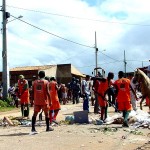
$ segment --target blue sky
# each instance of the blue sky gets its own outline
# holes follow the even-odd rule
[[[59,64],[70,63],[72,64],[83,73],[87,74],[91,74],[96,65],[95,56],[95,31],[96,33],[96,43],[99,50],[98,53],[98,66],[104,68],[106,72],[113,71],[117,76],[117,72],[124,69],[124,50],[126,54],[127,66],[127,71],[133,71],[138,67],[146,66],[150,64],[148,60],[150,59],[150,37],[149,39],[150,31],[150,10],[147,0],[60,0],[31,0],[20,0],[22,1],[14,0],[6,0],[6,9],[11,15],[8,21],[14,20],[14,17],[23,16],[20,20],[16,20],[7,23],[7,40],[8,62],[10,68],[25,66]],[[0,66],[0,70],[2,70],[1,64]],[[2,50],[2,44],[1,46],[1,52]],[[1,37],[0,36],[2,42],[2,35]]]
[[[96,6],[96,5],[101,3],[106,0],[83,0],[81,1],[85,2],[90,6]]]

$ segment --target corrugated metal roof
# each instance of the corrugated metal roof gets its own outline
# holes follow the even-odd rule
[[[10,69],[10,71],[19,71],[32,70],[45,70],[53,67],[57,65],[44,65],[42,66],[30,66],[18,67]]]

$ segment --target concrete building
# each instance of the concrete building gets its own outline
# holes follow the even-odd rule
[[[39,71],[45,71],[46,76],[53,77],[51,76],[55,76],[58,82],[61,83],[66,84],[66,85],[71,81],[72,77],[76,77],[77,78],[81,81],[85,76],[77,69],[72,65],[70,64],[59,64],[57,65],[50,65],[38,66],[34,66],[18,67],[10,69],[10,85],[15,84],[17,83],[19,75],[21,74],[25,76],[25,79],[27,79],[29,83],[29,87],[30,86],[32,85],[32,81],[36,78],[38,78],[38,75]],[[0,81],[2,81],[2,72],[0,72]]]

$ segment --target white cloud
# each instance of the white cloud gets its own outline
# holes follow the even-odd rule
[[[24,23],[23,21],[15,20],[7,24],[7,29],[8,59],[10,67],[24,66],[29,65],[57,64],[62,63],[71,63],[84,73],[91,74],[95,66],[95,49],[86,47],[64,40],[67,39],[74,42],[92,47],[94,47],[95,41],[95,30],[97,37],[97,45],[100,50],[106,49],[105,54],[99,53],[98,58],[98,64],[106,70],[106,72],[111,71],[116,73],[120,70],[124,70],[123,57],[125,49],[127,59],[134,60],[136,61],[127,61],[127,71],[132,71],[137,67],[141,67],[142,60],[149,60],[150,50],[149,42],[150,26],[140,26],[140,24],[146,25],[150,24],[149,17],[150,13],[148,0],[113,0],[97,1],[96,5],[92,5],[80,0],[41,0],[21,0],[23,1],[15,0],[6,0],[7,12],[16,17],[22,14]],[[148,61],[144,61],[144,65],[149,65]],[[57,36],[64,38],[65,39],[58,38]],[[9,20],[14,19],[12,16]],[[31,11],[25,9],[35,10]],[[40,30],[34,27],[40,28]],[[46,12],[48,13],[41,13]],[[136,24],[138,25],[131,25]],[[123,62],[116,62],[121,61]]]

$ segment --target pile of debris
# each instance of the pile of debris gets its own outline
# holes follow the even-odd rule
[[[31,120],[28,120],[25,116],[24,118],[20,117],[16,117],[10,116],[8,117],[4,116],[4,118],[0,120],[0,126],[6,127],[9,126],[14,126],[23,125],[30,126],[31,124]]]
[[[129,124],[135,128],[141,127],[150,129],[150,114],[142,110],[138,109],[137,111],[132,110],[129,115]],[[123,119],[122,114],[118,114],[120,113],[114,115],[110,117],[109,117],[105,120],[105,124],[121,124],[123,123]]]
[[[128,121],[133,120],[134,120],[132,124],[133,128],[137,128],[141,127],[150,129],[150,114],[146,112],[139,109],[136,111],[131,111],[130,116],[129,114],[130,120]]]

